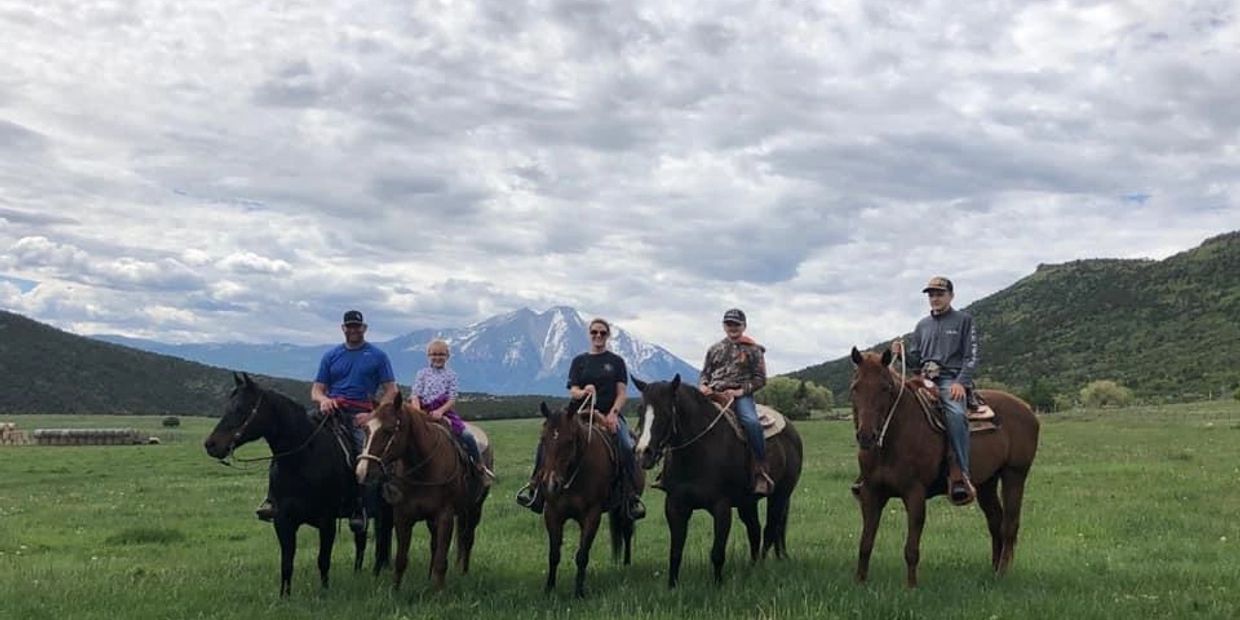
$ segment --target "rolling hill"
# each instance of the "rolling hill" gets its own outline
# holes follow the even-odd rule
[[[1033,274],[965,308],[975,316],[981,334],[982,380],[1001,383],[1021,393],[1037,379],[1059,394],[1072,395],[1091,380],[1108,379],[1119,381],[1144,400],[1194,400],[1231,392],[1240,382],[1240,235],[1240,231],[1215,236],[1194,249],[1160,260],[1095,259],[1039,266]],[[840,399],[847,399],[847,385],[853,368],[846,356],[788,374],[829,386]]]

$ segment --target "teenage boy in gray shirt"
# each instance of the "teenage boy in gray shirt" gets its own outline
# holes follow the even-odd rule
[[[907,366],[936,384],[945,414],[949,440],[963,475],[963,480],[953,485],[949,493],[954,504],[963,505],[970,503],[975,497],[975,490],[970,480],[969,437],[966,400],[968,391],[972,387],[979,360],[978,335],[971,315],[951,306],[954,295],[954,284],[945,277],[937,276],[930,279],[923,292],[927,294],[931,313],[919,321],[911,337],[907,353],[901,340],[896,338],[890,345],[894,355],[904,355]]]

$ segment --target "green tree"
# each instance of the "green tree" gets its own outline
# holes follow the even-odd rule
[[[1080,390],[1081,401],[1085,406],[1098,408],[1105,407],[1121,407],[1132,403],[1132,391],[1116,382],[1111,380],[1097,380],[1091,382]]]
[[[1040,378],[1035,378],[1022,396],[1036,411],[1043,412],[1047,412],[1056,410],[1055,393],[1051,386],[1045,381]]]
[[[833,397],[830,390],[810,382],[784,376],[770,378],[765,387],[756,394],[757,402],[774,408],[792,419],[806,419],[815,411],[828,411],[831,407]]]
[[[1239,387],[1234,391],[1233,395],[1234,399],[1240,401],[1240,387]]]

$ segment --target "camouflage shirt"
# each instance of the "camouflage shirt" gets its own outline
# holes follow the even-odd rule
[[[734,389],[739,388],[748,396],[763,388],[766,382],[766,371],[764,357],[765,348],[747,336],[743,336],[736,341],[725,338],[708,349],[699,381],[715,390]]]

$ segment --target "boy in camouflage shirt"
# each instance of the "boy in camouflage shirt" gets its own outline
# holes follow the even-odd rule
[[[700,391],[709,397],[721,397],[732,400],[734,409],[744,429],[750,448],[753,452],[753,489],[755,494],[765,496],[771,493],[773,482],[768,473],[764,435],[758,417],[754,394],[766,384],[766,372],[763,347],[744,333],[747,324],[744,312],[734,308],[726,311],[723,318],[723,326],[726,337],[708,350],[700,377]]]

